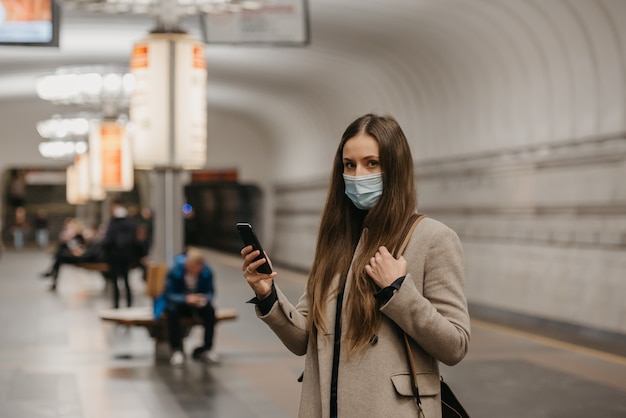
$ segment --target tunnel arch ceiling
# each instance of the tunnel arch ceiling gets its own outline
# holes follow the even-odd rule
[[[445,0],[435,2],[393,1],[345,2],[340,6],[331,2],[311,1],[312,44],[304,49],[268,49],[234,48],[227,50],[207,48],[209,67],[209,98],[212,106],[235,106],[245,114],[254,114],[273,134],[270,140],[281,163],[274,174],[278,179],[296,171],[289,161],[297,165],[299,175],[327,174],[329,164],[328,146],[333,148],[344,127],[356,116],[369,111],[391,113],[399,119],[410,138],[417,161],[486,151],[577,139],[624,132],[624,31],[617,23],[626,16],[626,4],[618,0],[603,1],[575,0],[549,1],[464,1]],[[236,103],[226,94],[211,96],[212,85],[217,89],[227,86],[240,92]]]
[[[626,2],[619,0],[473,0],[388,0],[350,1],[309,0],[312,44],[304,48],[263,48],[207,46],[209,108],[236,113],[260,126],[262,140],[275,157],[271,175],[275,179],[326,175],[337,140],[347,123],[357,116],[370,111],[393,114],[403,125],[418,161],[616,133],[624,132],[625,105],[624,89],[626,30],[617,23],[626,19]],[[11,95],[16,95],[16,77],[32,75],[40,64],[48,71],[56,65],[96,62],[103,55],[108,61],[126,62],[130,46],[147,32],[151,24],[144,19],[121,19],[97,15],[99,25],[91,25],[89,16],[83,16],[73,28],[71,19],[66,20],[64,44],[57,53],[49,50],[37,54],[0,50],[0,71],[13,77],[3,85]],[[105,31],[109,22],[118,26],[105,36],[117,43],[99,41],[89,51],[85,49],[87,33]],[[217,132],[218,136],[228,139],[229,132]],[[34,94],[34,88],[24,94]]]

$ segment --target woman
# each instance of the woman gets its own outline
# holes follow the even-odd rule
[[[403,256],[396,260],[390,252],[397,245],[407,221],[416,210],[413,163],[408,143],[396,119],[369,114],[354,121],[344,132],[335,157],[329,193],[322,216],[314,261],[304,294],[296,306],[292,305],[274,284],[277,273],[263,274],[256,270],[265,260],[252,261],[259,254],[249,246],[242,249],[244,276],[256,294],[257,314],[293,353],[306,356],[298,417],[417,417],[417,412],[402,332],[408,333],[417,369],[422,408],[426,418],[441,417],[438,360],[450,366],[457,363],[467,354],[470,336],[470,324],[464,288],[463,256],[461,245],[456,233],[438,221],[428,218],[421,221],[410,239]]]

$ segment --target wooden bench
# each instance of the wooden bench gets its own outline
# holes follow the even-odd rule
[[[105,262],[96,262],[92,263],[84,263],[76,264],[76,266],[87,270],[99,272],[104,273],[104,272],[108,272],[109,268],[109,265]]]
[[[156,360],[161,360],[169,357],[168,334],[167,330],[166,313],[164,312],[158,320],[154,319],[153,306],[145,306],[143,307],[133,307],[117,309],[107,309],[100,311],[99,315],[101,320],[125,326],[136,326],[146,328],[149,334],[155,341],[155,356]],[[147,266],[146,294],[151,297],[153,301],[161,294],[164,288],[168,265],[164,263]],[[222,321],[233,320],[238,319],[238,312],[234,309],[222,308],[215,308],[215,314],[216,324]],[[183,331],[183,336],[187,337],[193,326],[198,325],[202,325],[200,318],[193,317],[191,318],[182,318],[181,322]]]
[[[110,269],[108,263],[104,262],[92,262],[88,263],[83,263],[75,264],[75,266],[89,271],[100,272],[105,279],[110,279],[109,271]],[[133,264],[130,267],[130,271],[136,268],[140,268],[138,264]]]
[[[106,281],[107,289],[109,283],[108,279],[110,279],[109,272],[109,267],[108,263],[104,262],[94,262],[92,263],[85,263],[75,264],[75,266],[89,271],[99,272]]]

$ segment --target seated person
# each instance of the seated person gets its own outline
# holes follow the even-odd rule
[[[54,252],[53,263],[59,255],[67,254],[71,254],[70,247],[74,248],[83,244],[83,239],[82,232],[83,228],[81,223],[76,218],[69,218],[64,221],[62,229],[59,234],[59,238]],[[54,266],[52,266],[47,271],[41,274],[42,277],[51,277],[54,272]]]
[[[165,307],[167,318],[169,341],[172,354],[170,361],[172,365],[181,365],[184,361],[183,340],[183,333],[180,318],[198,316],[202,319],[204,330],[204,343],[193,351],[192,358],[209,363],[214,363],[218,361],[217,355],[212,351],[215,321],[215,312],[212,302],[214,291],[213,274],[200,251],[195,249],[189,249],[187,253],[179,255],[174,260],[167,273],[164,293],[158,299],[165,300]]]
[[[54,256],[54,261],[52,266],[49,271],[43,274],[44,277],[51,277],[53,281],[49,290],[55,291],[57,286],[59,271],[62,264],[71,264],[73,265],[85,263],[94,263],[104,261],[104,253],[102,243],[102,235],[97,233],[93,228],[85,228],[82,232],[66,242],[60,244]]]

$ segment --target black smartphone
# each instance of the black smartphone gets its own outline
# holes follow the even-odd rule
[[[241,222],[236,224],[237,229],[245,246],[252,245],[254,250],[259,250],[260,254],[255,258],[255,261],[265,258],[265,254],[263,249],[258,238],[255,233],[250,223]],[[258,272],[266,274],[272,274],[272,269],[267,261],[256,269]]]

